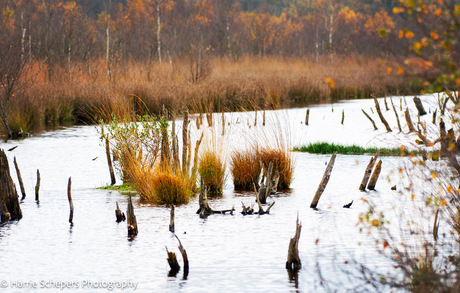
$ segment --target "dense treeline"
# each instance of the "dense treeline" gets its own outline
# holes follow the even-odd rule
[[[109,67],[123,59],[145,60],[149,63],[169,61],[179,56],[203,55],[229,56],[235,59],[246,54],[262,56],[309,57],[317,59],[322,55],[353,54],[363,56],[386,57],[405,53],[409,44],[407,38],[398,38],[398,32],[408,25],[403,18],[392,13],[393,4],[392,0],[378,1],[343,1],[323,0],[311,1],[273,0],[269,1],[201,0],[190,1],[186,0],[111,0],[89,1],[41,0],[13,1],[1,0],[1,22],[4,29],[1,39],[20,43],[25,57],[45,60],[49,79],[53,76],[53,69],[55,65],[71,67],[75,63],[86,63],[88,72],[92,72],[89,60],[96,58],[105,58]]]

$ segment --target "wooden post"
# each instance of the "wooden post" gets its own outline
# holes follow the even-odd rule
[[[382,162],[380,159],[376,166],[372,174],[368,184],[367,187],[370,190],[375,190],[375,188],[379,175],[380,175]]]
[[[70,207],[69,223],[72,225],[73,225],[73,221],[74,207],[72,198],[71,193],[71,177],[69,177],[67,191],[68,199]]]
[[[286,269],[289,271],[297,271],[301,269],[301,261],[299,255],[298,248],[299,240],[301,232],[301,227],[302,229],[301,223],[299,223],[299,218],[297,215],[296,226],[296,232],[294,237],[290,239],[288,251],[288,255],[286,265]]]
[[[375,106],[375,107],[377,111],[379,117],[381,121],[384,125],[387,131],[388,132],[392,132],[392,131],[388,123],[384,117],[382,113],[378,102],[375,96],[373,94],[372,96],[374,100]]]
[[[409,128],[409,134],[410,132],[414,132],[416,131],[413,125],[409,111],[409,110],[407,107],[405,113],[405,118],[408,126]]]
[[[10,220],[18,220],[22,218],[22,213],[19,202],[19,198],[14,184],[10,174],[10,171],[7,157],[3,149],[0,149],[0,217],[2,223],[6,222]]]
[[[116,180],[112,163],[111,155],[110,150],[109,139],[108,134],[105,138],[106,146],[106,153],[109,170],[111,179],[111,184],[112,186],[116,184]]]
[[[254,126],[257,126],[257,110],[255,110],[255,115]]]
[[[165,246],[168,257],[167,258],[168,263],[170,267],[170,271],[168,275],[169,276],[175,276],[178,272],[180,270],[180,266],[177,260],[176,255],[174,252],[169,252],[166,246]]]
[[[395,113],[396,118],[399,131],[402,132],[402,130],[398,114],[397,113],[396,109],[392,100],[392,98],[390,98],[390,99],[394,113]]]
[[[432,123],[435,124],[436,124],[436,119],[437,109],[437,107],[433,113]]]
[[[175,226],[174,222],[175,214],[175,210],[174,205],[171,205],[170,218],[169,231],[173,233],[175,232]]]
[[[39,196],[40,180],[40,173],[38,168],[37,170],[37,182],[35,188],[35,199],[38,204],[39,202]]]
[[[374,128],[374,130],[378,130],[378,129],[373,119],[362,109],[363,114],[370,120]]]
[[[387,97],[385,95],[384,100],[384,102],[386,110],[387,111],[389,111],[389,109],[387,101]]]
[[[414,97],[413,99],[417,109],[420,116],[426,115],[427,113],[424,108],[422,103],[419,97]]]
[[[433,225],[433,232],[432,230],[434,241],[436,242],[438,239],[439,222],[438,220],[439,209],[439,207],[436,211],[435,217]]]
[[[188,140],[188,126],[189,122],[188,117],[188,111],[185,111],[184,113],[184,117],[182,133],[183,144],[182,147],[182,170],[183,174],[186,174],[187,168],[187,160]]]
[[[175,127],[176,125],[174,116],[172,116],[172,140],[171,144],[172,150],[172,163],[173,171],[174,173],[178,171],[179,171],[179,158],[177,146],[176,141],[177,138],[176,137]]]
[[[186,279],[188,275],[189,271],[189,263],[187,253],[180,240],[176,234],[175,236],[179,243],[179,250],[181,253],[183,259],[184,265],[184,277],[182,278]]]
[[[309,124],[309,119],[310,109],[308,109],[306,110],[305,125],[308,126]]]
[[[22,196],[21,201],[22,201],[26,198],[26,194],[22,178],[21,173],[16,160],[16,157],[14,157],[14,161],[15,169],[17,174],[18,180],[19,183]]]
[[[134,209],[133,207],[131,195],[129,195],[128,205],[127,212],[127,220],[128,236],[133,237],[137,235],[138,234],[138,230],[136,217],[134,213]]]
[[[314,197],[311,203],[310,208],[316,208],[318,204],[320,198],[326,186],[331,175],[331,174],[337,153],[338,152],[334,152],[332,155],[330,160],[325,171],[321,181],[316,192]]]
[[[119,207],[118,202],[116,202],[116,208],[115,212],[116,218],[116,222],[118,223],[126,220],[125,214],[123,213],[122,212],[120,208]]]
[[[365,171],[364,176],[360,185],[359,188],[360,191],[364,191],[366,187],[373,168],[379,155],[379,151],[377,151],[376,155],[373,157],[371,159],[367,166]]]
[[[224,111],[222,108],[222,136],[226,135],[225,134],[225,118]]]
[[[265,126],[265,109],[263,112],[263,121],[262,126]]]
[[[342,116],[341,125],[344,125],[344,108],[342,111]]]

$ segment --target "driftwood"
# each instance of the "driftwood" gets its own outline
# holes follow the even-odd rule
[[[69,177],[67,191],[68,199],[70,208],[69,221],[70,224],[73,225],[73,221],[74,207],[72,198],[71,193],[71,177]]]
[[[370,120],[374,128],[374,130],[378,130],[378,129],[373,119],[362,109],[363,114]]]
[[[422,103],[419,97],[414,97],[413,99],[417,109],[420,116],[426,115],[427,113],[424,108]]]
[[[254,204],[250,205],[252,206],[245,206],[243,202],[241,202],[242,204],[243,211],[241,213],[244,215],[249,215],[253,214],[254,210],[254,208],[253,210]]]
[[[392,100],[392,98],[390,98],[390,99],[394,113],[395,113],[396,118],[399,131],[402,132],[402,128],[401,126],[399,117],[397,113],[396,109]]]
[[[175,236],[179,243],[179,247],[178,248],[181,253],[183,259],[184,267],[184,271],[183,278],[186,279],[188,275],[189,271],[189,263],[187,253],[180,240],[176,234]]]
[[[372,174],[368,184],[367,187],[367,189],[371,190],[375,190],[375,188],[379,175],[380,175],[382,162],[380,159],[376,166]]]
[[[379,151],[377,151],[376,155],[372,158],[371,159],[367,166],[361,183],[359,187],[360,192],[361,191],[364,191],[367,185],[373,168],[379,155]]]
[[[188,140],[188,126],[189,122],[188,115],[188,111],[185,111],[184,114],[184,118],[182,128],[182,137],[183,141],[182,150],[182,172],[185,174],[187,170],[187,160]]]
[[[0,148],[0,213],[1,223],[6,222],[10,220],[18,220],[22,218],[22,213],[19,202],[19,197],[15,186],[11,177],[9,167],[8,160],[4,151]]]
[[[121,210],[119,207],[118,202],[116,202],[116,208],[115,212],[116,218],[116,222],[118,223],[126,220],[126,216],[125,215]]]
[[[131,195],[130,194],[128,199],[127,216],[127,220],[128,236],[133,237],[137,235],[138,234],[138,230],[136,217],[134,213],[134,209],[133,207]]]
[[[176,276],[180,269],[180,266],[177,260],[176,255],[174,252],[170,252],[166,246],[165,247],[167,254],[167,260],[170,267],[170,271],[168,274],[168,276]]]
[[[207,195],[207,188],[203,183],[203,179],[201,179],[200,189],[199,202],[199,208],[196,213],[200,215],[200,218],[204,218],[212,214],[224,214],[228,212],[232,214],[235,209],[233,206],[232,209],[226,210],[213,210],[209,205]]]
[[[330,160],[327,166],[321,181],[316,192],[314,197],[311,203],[310,208],[316,208],[318,204],[320,198],[328,182],[331,175],[331,174],[337,153],[338,152],[334,152],[332,155]]]
[[[106,153],[109,170],[110,175],[111,179],[111,184],[112,186],[116,184],[116,179],[113,167],[111,156],[109,141],[108,134],[105,138],[106,146]]]
[[[175,225],[174,221],[175,217],[175,210],[174,205],[171,205],[170,218],[169,231],[173,233],[175,232]]]
[[[308,126],[309,124],[309,119],[310,109],[308,109],[306,110],[305,125]]]
[[[16,160],[16,157],[14,157],[14,161],[15,169],[17,174],[18,180],[19,183],[22,196],[21,201],[22,201],[26,198],[26,194],[22,178],[20,170]]]
[[[301,269],[301,260],[300,260],[298,248],[299,240],[301,232],[301,223],[299,223],[299,218],[297,215],[296,226],[296,232],[294,237],[290,239],[288,251],[288,255],[286,265],[286,269],[290,271],[297,271]]]
[[[410,132],[414,132],[416,131],[413,125],[409,110],[410,109],[406,108],[405,115],[405,117],[407,124],[409,128],[409,134]]]
[[[353,203],[353,199],[350,203],[343,205],[343,208],[350,208]]]
[[[388,132],[392,132],[392,131],[388,123],[384,117],[382,113],[378,102],[376,97],[373,94],[372,96],[374,100],[375,106],[375,107],[377,111],[379,117],[381,121],[384,125],[387,131]]]
[[[37,170],[37,182],[35,188],[35,199],[38,204],[39,202],[39,196],[40,182],[41,178],[40,180],[40,173],[38,169]]]

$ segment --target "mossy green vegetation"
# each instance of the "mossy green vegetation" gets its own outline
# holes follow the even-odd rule
[[[294,147],[294,151],[306,152],[314,154],[331,154],[336,151],[338,154],[351,155],[357,155],[374,154],[378,151],[380,151],[380,155],[385,156],[394,156],[407,155],[411,154],[403,148],[378,148],[376,147],[364,148],[360,146],[354,145],[349,146],[332,143],[324,142],[315,142],[317,143],[312,143],[298,147]]]
[[[121,185],[106,186],[95,188],[98,189],[109,190],[118,191],[124,193],[135,193],[136,191],[132,186],[126,183],[125,183]]]

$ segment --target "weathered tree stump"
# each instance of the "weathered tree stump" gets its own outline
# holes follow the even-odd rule
[[[299,219],[297,215],[296,226],[296,232],[294,237],[290,239],[288,251],[288,255],[286,265],[286,269],[290,271],[297,271],[301,269],[301,260],[300,260],[298,248],[299,240],[301,232],[301,224],[299,223]]]
[[[374,100],[375,106],[375,107],[377,111],[379,117],[381,121],[384,125],[387,131],[388,132],[392,132],[391,128],[388,123],[384,117],[382,113],[378,102],[375,96],[373,94],[372,96]]]
[[[109,139],[108,134],[105,138],[106,146],[106,153],[108,165],[111,180],[111,184],[112,186],[116,184],[116,179],[113,167],[111,156]]]
[[[180,270],[180,266],[177,260],[176,255],[174,252],[170,252],[166,246],[165,247],[167,254],[167,260],[170,267],[170,271],[167,276],[171,276],[175,277],[179,271]]]
[[[187,253],[180,240],[176,234],[175,236],[179,243],[179,247],[178,248],[181,253],[183,259],[184,267],[184,271],[183,278],[186,279],[188,275],[189,271],[189,263]]]
[[[244,215],[249,215],[253,214],[254,210],[254,208],[253,210],[254,204],[250,205],[252,206],[245,206],[245,205],[242,201],[241,204],[242,202],[242,207],[243,209],[241,213]]]
[[[228,212],[232,214],[235,209],[233,206],[232,209],[226,210],[213,210],[209,205],[207,197],[207,188],[203,183],[203,179],[201,179],[200,189],[199,202],[199,208],[196,213],[200,215],[200,218],[205,218],[210,215],[213,214],[224,214]]]
[[[39,196],[40,182],[41,178],[40,180],[40,173],[38,169],[37,170],[37,182],[35,188],[35,199],[38,204],[39,202]]]
[[[371,190],[375,190],[375,187],[380,174],[381,170],[382,161],[380,159],[376,166],[372,174],[368,184],[367,187],[367,189]]]
[[[9,166],[7,157],[3,149],[0,149],[0,217],[2,223],[6,222],[10,220],[18,220],[22,218],[22,213],[19,202],[19,197],[17,191],[10,174]]]
[[[14,157],[14,161],[15,169],[17,174],[18,180],[19,183],[22,196],[21,201],[22,201],[26,198],[26,194],[22,178],[20,170],[16,160],[16,157]]]
[[[374,128],[374,130],[378,130],[378,129],[373,119],[362,109],[363,114],[370,120]]]
[[[175,232],[175,225],[174,221],[175,215],[175,210],[174,205],[171,205],[170,218],[169,231],[173,233]]]
[[[128,205],[127,212],[127,220],[128,236],[133,237],[134,237],[138,234],[138,230],[136,217],[134,213],[134,209],[133,207],[131,195],[129,195]]]
[[[360,192],[365,190],[369,180],[369,178],[371,175],[372,170],[374,166],[379,155],[379,150],[373,158],[371,158],[371,159],[367,166],[361,183],[359,187]]]
[[[310,208],[316,208],[320,198],[328,182],[331,175],[331,174],[337,153],[338,152],[334,152],[332,155],[330,160],[327,166],[321,181],[316,192],[314,197],[311,203]]]
[[[412,121],[408,107],[405,112],[405,117],[407,124],[409,128],[409,134],[410,132],[414,132],[416,131],[412,122]]]
[[[426,115],[427,113],[424,108],[422,103],[419,97],[414,97],[413,99],[417,109],[420,116]]]
[[[119,207],[118,202],[116,202],[116,208],[115,212],[116,218],[116,222],[118,223],[126,220],[125,214],[123,213]]]
[[[70,208],[69,221],[70,224],[73,225],[73,221],[74,207],[72,198],[71,193],[71,177],[69,177],[67,191],[68,199]]]

